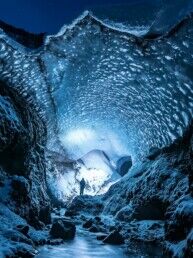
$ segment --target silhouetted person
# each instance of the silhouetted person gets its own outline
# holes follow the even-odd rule
[[[80,182],[80,195],[83,195],[86,183],[83,177]]]

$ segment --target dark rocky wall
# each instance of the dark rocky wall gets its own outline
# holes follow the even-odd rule
[[[11,185],[9,192],[10,198],[7,204],[7,200],[5,196],[5,201],[8,206],[17,213],[28,220],[32,224],[38,227],[38,217],[41,212],[41,210],[47,208],[49,212],[50,203],[47,192],[45,173],[46,166],[44,153],[44,149],[46,142],[46,128],[44,123],[31,103],[30,105],[16,90],[10,89],[8,85],[2,82],[0,84],[0,115],[1,119],[0,130],[0,165],[2,173],[1,181],[2,187],[6,188]],[[42,215],[40,219],[44,220]]]

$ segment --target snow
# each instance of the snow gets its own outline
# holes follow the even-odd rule
[[[1,220],[0,227],[0,257],[4,258],[3,257],[14,255],[17,250],[22,248],[23,249],[30,250],[34,252],[34,248],[30,245],[28,239],[22,234],[15,230],[15,229],[17,225],[27,225],[26,221],[11,211],[4,205],[0,203],[0,222]],[[29,243],[27,245],[25,241]]]

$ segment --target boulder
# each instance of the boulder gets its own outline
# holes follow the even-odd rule
[[[90,227],[89,230],[91,232],[96,233],[100,231],[100,229],[96,226],[94,225]]]
[[[123,236],[118,232],[120,231],[115,230],[109,234],[103,241],[105,243],[111,244],[115,245],[124,244],[124,240]]]
[[[132,166],[132,161],[131,156],[126,156],[122,157],[118,160],[116,165],[117,169],[117,172],[122,176],[124,176],[126,173],[127,175],[127,173]]]
[[[72,239],[75,237],[76,229],[75,224],[67,220],[61,219],[56,219],[53,224],[50,231],[50,235],[54,238],[62,238],[63,240]]]
[[[93,219],[90,219],[83,224],[83,228],[90,228],[93,224]]]

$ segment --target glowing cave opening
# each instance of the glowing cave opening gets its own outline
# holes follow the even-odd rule
[[[63,202],[69,202],[76,196],[80,194],[80,182],[83,177],[86,183],[85,187],[84,194],[89,195],[96,195],[103,194],[109,189],[111,185],[117,182],[123,175],[123,168],[121,168],[122,164],[129,161],[122,157],[130,157],[128,148],[124,145],[125,141],[116,133],[112,131],[97,131],[92,128],[78,128],[80,129],[69,130],[69,132],[61,136],[61,141],[67,151],[69,159],[62,163],[60,156],[60,162],[55,162],[56,165],[54,175],[53,174],[48,177],[48,181],[57,199]],[[125,169],[129,170],[129,167]]]

